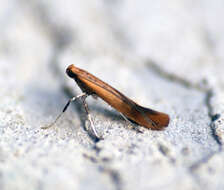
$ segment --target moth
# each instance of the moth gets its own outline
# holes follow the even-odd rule
[[[66,70],[67,75],[71,78],[74,79],[84,94],[71,98],[65,106],[61,114],[56,118],[55,122],[60,117],[63,112],[65,112],[70,103],[78,98],[82,98],[83,103],[87,114],[91,124],[92,129],[96,137],[98,137],[97,133],[92,120],[89,113],[87,104],[85,100],[89,96],[93,96],[98,97],[102,99],[119,112],[126,118],[130,121],[134,122],[142,126],[155,130],[160,130],[169,125],[169,120],[170,120],[168,115],[164,113],[148,108],[139,105],[108,84],[86,71],[77,67],[73,65],[68,66]]]

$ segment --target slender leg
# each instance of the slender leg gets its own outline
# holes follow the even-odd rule
[[[86,97],[88,96],[83,96],[82,98],[84,107],[87,115],[88,117],[89,123],[90,121],[91,128],[94,133],[94,135],[97,137],[95,138],[101,139],[101,138],[97,133],[93,122],[91,116],[89,112],[88,106],[86,102]]]
[[[128,121],[128,125],[129,123],[132,127],[133,125],[134,130],[135,130],[140,133],[143,133],[139,128],[134,126],[132,122],[127,119],[127,117],[126,117],[121,113],[119,112],[122,117],[124,118],[127,123]]]
[[[47,129],[53,126],[57,121],[63,114],[67,109],[72,101],[74,101],[78,99],[79,98],[83,97],[87,97],[88,95],[85,93],[83,93],[75,97],[73,97],[70,99],[69,100],[63,109],[63,110],[57,117],[54,122],[53,122],[49,125],[44,127],[40,127],[43,129]]]
[[[119,111],[120,114],[125,120],[127,122],[130,124],[132,123],[120,112]]]

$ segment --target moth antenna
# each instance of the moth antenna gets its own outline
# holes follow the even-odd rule
[[[63,114],[67,109],[72,101],[74,101],[78,99],[79,98],[86,96],[89,96],[85,93],[83,93],[75,97],[73,97],[70,99],[69,100],[64,107],[62,111],[51,124],[47,126],[41,127],[41,129],[48,129],[52,127],[53,125],[54,127],[54,125]]]

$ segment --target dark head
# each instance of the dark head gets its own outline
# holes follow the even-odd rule
[[[89,88],[85,81],[86,80],[87,80],[89,73],[88,73],[85,71],[74,66],[75,65],[71,65],[67,67],[66,72],[68,76],[75,80],[78,85],[82,91],[88,94],[93,94],[92,90]]]
[[[76,73],[77,68],[72,64],[73,65],[68,66],[66,70],[67,75],[72,78],[75,78],[77,76]]]

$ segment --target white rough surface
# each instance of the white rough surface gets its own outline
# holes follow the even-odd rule
[[[152,1],[145,0],[137,1],[97,1],[89,0],[83,1],[73,0],[61,1],[55,0],[1,1],[0,12],[0,178],[0,190],[78,189],[82,190],[93,189],[138,190],[159,189],[224,190],[223,176],[224,172],[223,146],[224,140],[224,74],[223,38],[224,26],[222,20],[224,12],[224,1],[220,0],[211,1],[207,0],[193,1],[186,0]],[[91,138],[85,128],[85,114],[80,103],[74,103],[52,129],[42,130],[41,127],[49,123],[58,115],[69,98],[65,87],[75,95],[81,93],[75,83],[65,75],[65,69],[70,63],[83,68],[107,82],[142,105],[168,113],[172,119],[169,126],[165,131],[154,131],[138,126],[142,133],[138,132],[113,109],[99,99],[87,99],[98,132],[105,138],[97,142]]]

